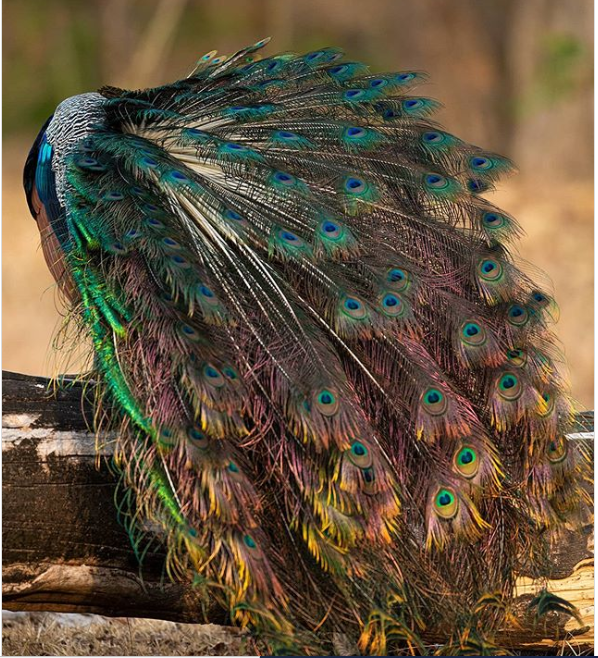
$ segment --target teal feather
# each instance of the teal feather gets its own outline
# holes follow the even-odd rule
[[[481,196],[514,167],[508,159],[483,151],[438,128],[429,118],[440,103],[409,93],[427,77],[416,71],[375,74],[332,47],[259,59],[265,40],[229,56],[203,55],[188,78],[169,85],[130,92],[109,87],[62,103],[37,143],[26,170],[47,213],[71,289],[72,315],[90,335],[98,368],[99,419],[113,414],[117,461],[130,495],[122,509],[136,552],[142,555],[143,528],[157,526],[166,542],[168,576],[198,582],[229,611],[232,622],[249,628],[275,653],[322,653],[329,633],[344,632],[359,640],[361,652],[415,651],[423,625],[466,631],[479,599],[499,591],[509,605],[514,579],[523,568],[541,571],[534,546],[582,500],[583,461],[562,439],[571,426],[572,404],[550,325],[558,312],[553,296],[533,281],[506,246],[521,234],[517,222]],[[506,621],[499,612],[487,621],[490,635]],[[56,260],[46,236],[42,247]]]

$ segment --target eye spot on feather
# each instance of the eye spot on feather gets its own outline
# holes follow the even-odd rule
[[[506,372],[498,379],[498,393],[503,399],[510,402],[515,401],[520,398],[523,392],[523,388],[519,379],[514,373]]]
[[[470,446],[464,446],[455,453],[454,462],[455,470],[464,477],[469,479],[475,477],[479,470],[479,460],[476,451]]]
[[[81,149],[85,152],[92,152],[96,150],[96,145],[93,139],[89,138],[85,138],[87,139],[84,139],[81,145]]]
[[[352,194],[358,194],[366,190],[366,184],[363,180],[356,177],[348,177],[345,182],[344,186],[346,191]]]
[[[253,538],[249,535],[248,534],[244,535],[243,540],[246,546],[251,549],[256,549],[257,545]]]
[[[507,358],[510,364],[516,367],[520,368],[525,366],[527,362],[527,354],[525,350],[519,348],[507,350]]]
[[[503,215],[493,212],[486,212],[483,216],[483,224],[489,229],[495,230],[503,227],[506,223],[506,219]]]
[[[364,479],[367,484],[372,484],[375,480],[375,474],[373,469],[371,468],[367,468],[363,470],[363,475]]]
[[[568,452],[568,445],[566,437],[561,436],[549,442],[546,449],[546,454],[549,461],[554,464],[558,464],[566,459]]]
[[[462,325],[461,332],[462,339],[464,343],[473,347],[481,346],[485,344],[487,339],[485,328],[477,322],[473,321],[468,321]]]
[[[282,230],[284,231],[281,231],[280,236],[284,241],[289,242],[296,242],[300,239],[296,235],[286,230]]]
[[[215,294],[214,293],[209,287],[204,284],[200,284],[198,287],[198,291],[201,296],[210,299],[215,298]]]
[[[340,59],[344,56],[344,52],[332,52],[327,55],[326,60],[327,62],[331,63]]]
[[[402,102],[402,106],[407,112],[411,112],[422,108],[426,105],[423,99],[419,99],[411,98],[412,99],[407,99]]]
[[[193,425],[187,429],[187,435],[190,440],[195,447],[202,449],[206,449],[208,446],[208,438],[201,429],[197,426]]]
[[[332,67],[328,69],[328,73],[335,77],[338,76],[343,73],[347,72],[350,68],[346,65],[342,64],[341,65],[337,65]]]
[[[387,273],[387,281],[392,284],[392,288],[400,292],[407,290],[411,282],[411,278],[408,272],[400,268],[390,268]]]
[[[198,332],[195,328],[187,324],[183,324],[180,326],[180,330],[183,337],[195,342],[199,340],[200,336]]]
[[[423,142],[430,143],[438,143],[442,142],[442,133],[435,131],[429,131],[424,133],[423,133],[421,138]]]
[[[345,91],[343,95],[344,99],[348,101],[356,101],[362,99],[366,96],[366,91],[362,89],[350,89]]]
[[[107,168],[106,165],[102,164],[96,159],[90,156],[84,156],[76,159],[75,163],[78,168],[84,170],[95,172],[101,172],[106,171]]]
[[[454,492],[450,489],[446,488],[439,489],[434,498],[434,509],[437,515],[445,520],[449,520],[455,517],[458,511],[459,504]]]
[[[405,306],[402,299],[396,294],[388,292],[382,296],[382,310],[384,314],[390,317],[399,317],[403,315],[405,311]]]
[[[232,461],[231,460],[227,466],[227,468],[228,470],[233,473],[238,473],[241,471],[240,470],[236,464]]]
[[[334,241],[339,240],[345,235],[345,231],[343,226],[333,221],[329,220],[324,220],[320,225],[320,233],[325,239]]]
[[[484,171],[490,169],[492,166],[492,161],[485,157],[475,156],[470,159],[470,165],[473,169],[480,170]]]
[[[555,408],[555,401],[554,397],[545,391],[541,395],[543,403],[538,413],[539,417],[545,418],[551,416]]]
[[[469,178],[467,182],[467,189],[471,192],[475,194],[483,192],[488,189],[488,185],[482,180],[478,178]]]
[[[507,316],[509,323],[515,326],[524,326],[529,320],[529,315],[528,310],[518,304],[510,305]]]
[[[216,367],[211,364],[206,364],[203,368],[203,374],[209,384],[217,388],[221,388],[225,383],[224,377],[220,371]]]
[[[447,411],[448,405],[448,401],[445,395],[439,390],[435,388],[429,388],[423,393],[422,400],[425,411],[431,415],[436,416],[442,415]]]
[[[532,292],[531,297],[531,301],[534,308],[540,309],[544,309],[549,306],[551,300],[548,296],[541,292],[536,290]]]
[[[363,137],[366,133],[365,129],[360,127],[348,127],[345,131],[344,133],[346,137],[353,138]]]
[[[189,268],[190,264],[188,260],[181,255],[179,254],[175,254],[169,257],[171,258],[169,259],[172,263],[178,267],[183,268]]]
[[[450,184],[449,180],[445,177],[439,174],[433,173],[429,173],[424,176],[424,181],[426,186],[429,190],[436,191],[441,191],[449,188]]]
[[[143,210],[149,213],[154,213],[160,210],[159,207],[153,204],[149,203],[145,203],[142,207]]]
[[[322,415],[329,417],[337,413],[339,406],[339,401],[332,391],[324,389],[318,393],[316,400],[316,407]]]
[[[375,89],[383,88],[389,84],[387,79],[382,78],[376,78],[378,79],[374,79],[370,80],[369,85],[370,88]]]
[[[101,200],[108,202],[116,202],[124,200],[125,196],[122,192],[116,191],[107,191],[101,194]]]
[[[153,158],[149,156],[144,156],[146,157],[141,158],[140,162],[143,166],[151,168],[155,168],[159,165],[158,161]]]
[[[359,442],[355,442],[351,448],[352,452],[355,456],[362,456],[367,455],[367,449]]]
[[[373,460],[371,452],[363,442],[357,440],[352,442],[351,446],[348,452],[348,457],[351,462],[352,463],[359,468],[364,469],[371,467]]]
[[[356,298],[352,297],[347,297],[344,301],[342,308],[343,308],[343,312],[351,318],[360,320],[363,319],[367,316],[367,310],[365,306],[361,301]]]
[[[274,132],[274,136],[285,141],[296,141],[300,139],[299,135],[289,131],[281,130]]]
[[[406,73],[402,73],[397,75],[396,78],[399,82],[403,83],[408,82],[412,80],[416,77],[414,72],[407,72]]]
[[[278,171],[273,174],[273,180],[276,182],[286,186],[292,186],[296,183],[296,178],[291,174],[284,172]]]
[[[159,229],[164,228],[164,224],[159,220],[153,217],[149,217],[147,218],[146,219],[146,224],[152,228]]]
[[[177,170],[171,170],[167,175],[167,177],[176,182],[180,183],[189,181],[189,178],[183,173]]]
[[[181,249],[181,245],[175,240],[172,238],[168,237],[164,237],[161,242],[167,249],[172,250],[177,250]]]
[[[119,255],[124,255],[128,253],[128,249],[121,242],[117,241],[113,242],[109,246],[108,250],[112,253]]]
[[[174,446],[177,442],[177,438],[175,432],[171,428],[165,427],[161,427],[158,437],[158,442],[162,448],[163,447],[169,448]]]
[[[488,282],[496,282],[502,277],[503,269],[502,264],[493,259],[486,258],[480,261],[478,267],[478,272],[481,279]]]
[[[135,228],[131,229],[125,233],[124,237],[129,240],[133,240],[138,238],[142,236],[143,235],[141,231]]]

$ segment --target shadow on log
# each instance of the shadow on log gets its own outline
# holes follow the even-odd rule
[[[144,617],[186,622],[226,624],[226,613],[215,604],[206,601],[192,588],[170,582],[164,572],[164,554],[158,549],[146,556],[141,568],[131,547],[127,533],[118,522],[115,506],[116,479],[104,462],[96,459],[95,439],[86,422],[92,415],[81,385],[70,384],[53,391],[47,379],[3,372],[3,607],[10,610],[37,610],[102,614],[107,616]],[[533,628],[522,620],[522,627],[505,630],[504,635],[510,645],[551,655],[569,645],[576,652],[587,651],[593,645],[593,527],[589,521],[581,530],[565,532],[555,553],[557,569],[547,589],[571,602],[579,609],[582,625],[570,617],[555,614],[544,623]],[[521,577],[517,589],[521,601],[522,619],[527,604],[542,585]],[[580,433],[569,436],[570,440],[593,441],[593,414],[585,414],[580,419]]]

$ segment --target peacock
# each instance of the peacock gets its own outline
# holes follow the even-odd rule
[[[234,624],[248,628],[271,654],[324,654],[332,632],[350,637],[364,654],[427,653],[426,639],[431,631],[445,654],[499,652],[494,632],[512,617],[512,589],[518,572],[540,577],[550,570],[550,532],[576,517],[590,473],[585,458],[565,440],[575,412],[558,344],[550,328],[558,312],[551,292],[533,282],[533,270],[516,259],[513,244],[522,232],[516,220],[483,197],[500,177],[514,170],[511,160],[473,146],[445,131],[430,118],[440,104],[413,91],[427,79],[419,70],[374,74],[336,48],[260,57],[267,38],[230,56],[204,55],[186,78],[155,88],[131,91],[108,86],[63,100],[38,134],[23,169],[28,204],[41,232],[44,256],[69,309],[70,321],[92,344],[98,427],[116,430],[113,462],[124,488],[122,511],[135,550],[142,556],[149,534],[164,542],[168,577],[194,586],[223,605]]]

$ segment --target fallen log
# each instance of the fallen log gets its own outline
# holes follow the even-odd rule
[[[195,589],[170,582],[164,572],[164,554],[157,543],[140,565],[131,547],[128,535],[118,521],[115,506],[116,478],[104,461],[96,458],[95,435],[89,428],[91,416],[89,397],[83,386],[65,381],[58,387],[49,385],[48,379],[3,372],[3,484],[3,608],[16,611],[82,612],[121,617],[145,617],[184,622],[226,623],[226,613],[214,603],[203,599]],[[593,646],[593,527],[590,519],[582,528],[564,533],[555,552],[556,571],[547,589],[575,604],[581,614],[579,621],[564,615],[552,615],[540,624],[533,624],[524,611],[533,596],[543,585],[522,576],[518,582],[517,593],[521,603],[522,621],[520,627],[504,630],[510,645],[551,655],[569,644],[576,652],[586,651]],[[580,416],[580,431],[568,437],[574,441],[593,441],[593,413]],[[110,452],[108,441],[103,452]]]

